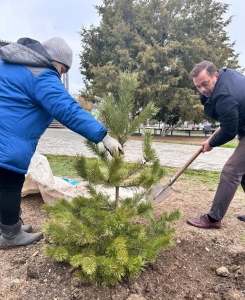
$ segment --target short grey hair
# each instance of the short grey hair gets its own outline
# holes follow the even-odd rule
[[[207,70],[205,71],[211,76],[215,75],[214,74],[217,70],[216,66],[211,62],[209,61],[202,61],[194,66],[194,67],[190,73],[190,78],[193,79],[193,77],[197,77],[203,70]]]

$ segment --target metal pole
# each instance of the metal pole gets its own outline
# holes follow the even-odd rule
[[[68,72],[62,75],[62,81],[64,85],[68,92],[69,92],[69,72]]]

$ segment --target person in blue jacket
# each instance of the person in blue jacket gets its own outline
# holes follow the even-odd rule
[[[1,233],[0,240],[0,247],[6,247],[26,245],[36,242],[42,238],[42,233],[31,233],[31,225],[22,225],[19,215],[21,198],[21,192],[30,161],[36,149],[39,139],[54,118],[68,128],[95,143],[102,142],[112,156],[115,152],[123,152],[122,147],[118,141],[109,136],[105,127],[82,108],[68,93],[61,81],[61,76],[69,70],[72,64],[72,50],[62,38],[54,37],[41,43],[29,38],[21,38],[16,42],[0,48],[0,109],[1,113],[0,124],[0,229]]]
[[[213,63],[209,61],[205,61],[196,64],[190,74],[190,78],[192,79],[194,84],[200,93],[200,98],[205,114],[220,123],[220,131],[209,141],[202,142],[203,148],[203,152],[211,151],[213,148],[224,144],[238,136],[239,143],[234,152],[225,164],[220,175],[220,181],[209,212],[199,218],[191,218],[187,220],[188,224],[201,228],[221,228],[221,221],[224,217],[240,183],[245,192],[245,76],[241,73],[228,68],[217,69]],[[245,221],[245,216],[238,216],[238,219]]]

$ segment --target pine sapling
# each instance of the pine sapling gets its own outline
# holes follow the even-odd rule
[[[84,156],[79,156],[75,166],[80,176],[88,182],[87,187],[89,196],[81,196],[74,198],[70,204],[64,199],[59,200],[52,206],[44,206],[45,210],[50,213],[51,217],[44,226],[44,232],[51,238],[52,243],[46,246],[46,255],[59,262],[65,262],[70,264],[74,270],[76,279],[82,282],[104,285],[116,285],[122,281],[124,277],[136,278],[148,263],[155,261],[159,253],[173,244],[172,238],[174,230],[169,224],[180,216],[178,209],[169,214],[164,212],[158,220],[153,217],[154,206],[152,202],[143,200],[152,185],[159,181],[163,175],[163,171],[156,153],[151,144],[151,132],[145,132],[142,145],[142,159],[134,163],[125,162],[122,155],[109,156],[108,152],[97,145],[87,142],[88,147],[96,154],[97,159],[88,159]],[[151,117],[157,110],[151,102],[137,117],[132,118],[134,103],[133,93],[137,83],[137,74],[122,73],[117,99],[109,94],[103,101],[100,112],[101,118],[111,134],[118,139],[122,145],[125,145],[129,135],[136,131],[139,125]],[[134,194],[125,198],[120,197],[120,188],[132,189]],[[101,185],[105,188],[115,188],[115,198],[111,199],[111,195],[101,191]]]

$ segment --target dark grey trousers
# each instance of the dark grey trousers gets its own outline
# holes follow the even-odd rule
[[[213,202],[212,206],[210,210],[209,215],[213,218],[217,220],[222,220],[227,211],[228,208],[240,183],[245,193],[245,138],[242,138],[234,152],[225,164],[223,168],[220,176],[220,180]]]

